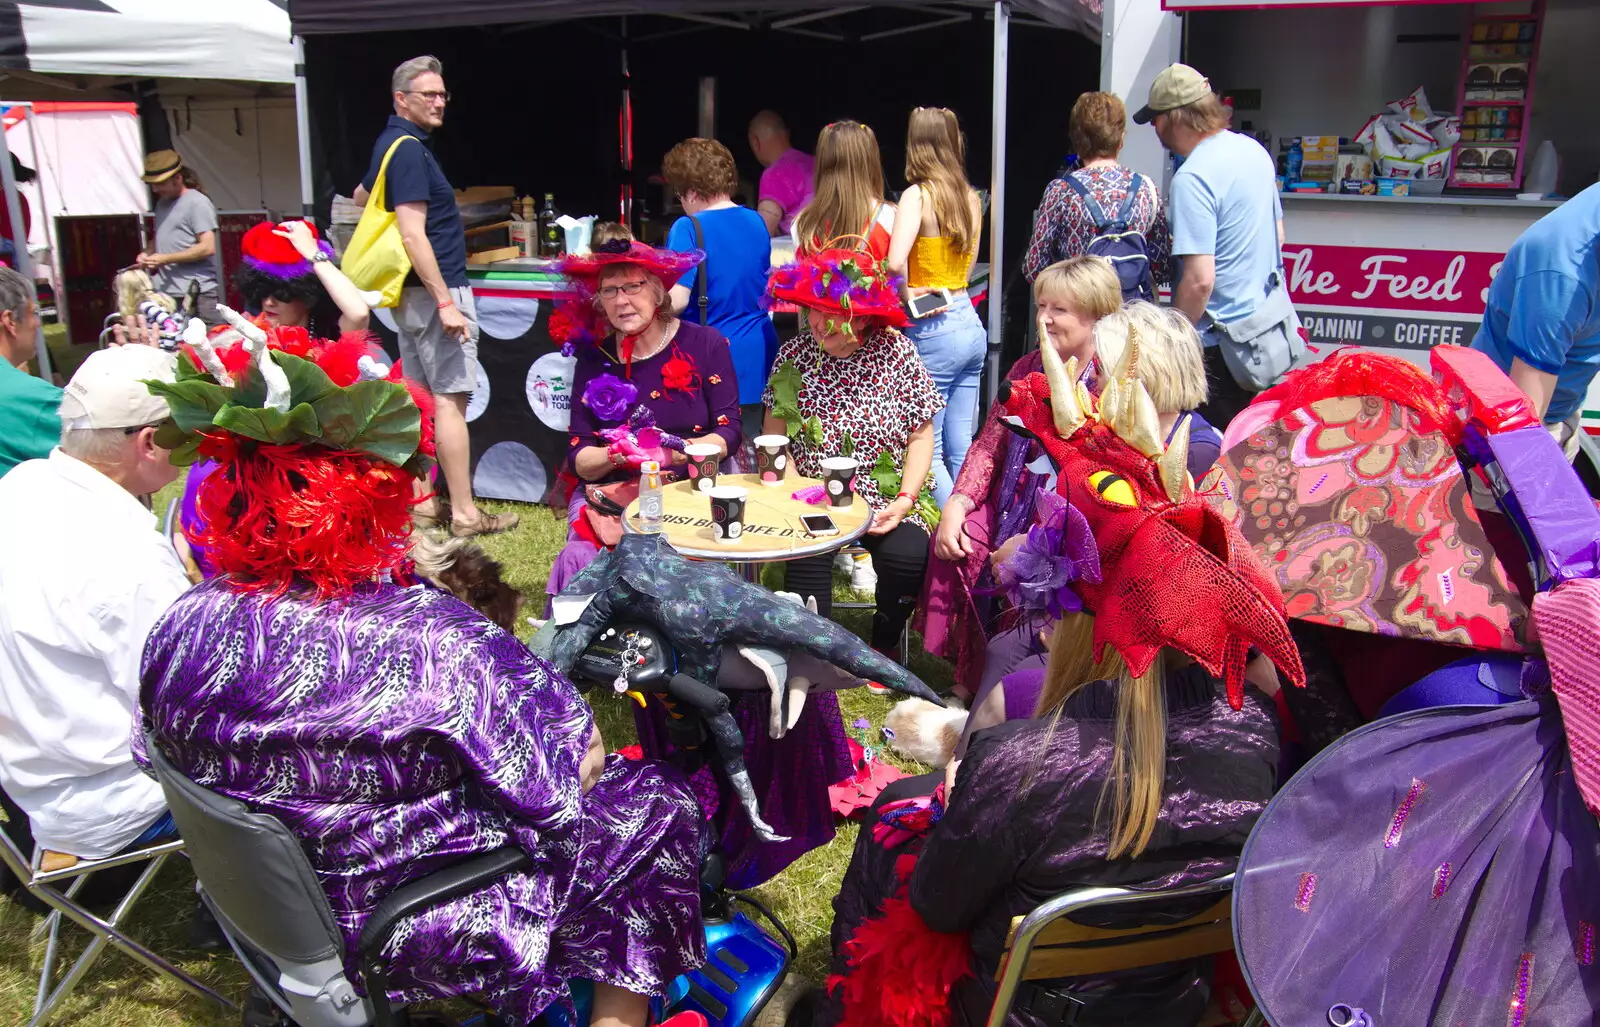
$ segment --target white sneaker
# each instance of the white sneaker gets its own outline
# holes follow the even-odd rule
[[[850,568],[851,586],[856,592],[874,592],[878,582],[878,577],[873,567],[870,555],[864,553],[854,557]]]
[[[835,570],[848,574],[852,572],[854,566],[853,555],[844,550],[840,550],[836,554],[833,566]]]

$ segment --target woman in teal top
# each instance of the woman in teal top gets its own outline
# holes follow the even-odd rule
[[[690,270],[671,290],[672,309],[691,322],[708,324],[728,339],[738,380],[747,438],[760,434],[762,396],[777,349],[777,333],[763,303],[770,266],[771,238],[759,213],[734,203],[730,198],[738,183],[737,169],[729,149],[713,139],[691,138],[675,146],[664,159],[663,174],[688,215],[677,220],[668,232],[667,249],[682,252],[700,248],[707,254],[703,264]],[[702,317],[697,289],[700,274],[706,275],[706,311]],[[701,241],[696,241],[695,220],[699,221]]]

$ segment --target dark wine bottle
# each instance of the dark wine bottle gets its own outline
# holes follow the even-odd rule
[[[565,254],[565,231],[556,221],[561,216],[554,203],[554,197],[552,193],[545,193],[544,202],[538,217],[540,236],[540,256],[547,259],[557,259]]]

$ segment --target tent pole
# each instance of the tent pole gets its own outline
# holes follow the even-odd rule
[[[34,276],[13,168],[9,146],[4,129],[0,125],[0,183],[3,183],[4,200],[12,228],[11,238],[14,246],[15,270],[33,287]],[[35,345],[40,377],[47,382],[52,380],[52,367],[44,336],[42,321],[36,321]]]
[[[986,368],[986,409],[994,403],[998,390],[1003,325],[1004,187],[1006,165],[1009,41],[1009,7],[1006,0],[996,0],[994,8],[993,71],[993,117],[991,150],[990,219],[990,245],[987,316],[989,341]]]
[[[296,35],[293,40],[294,54],[295,96],[302,216],[308,220],[313,219],[315,199],[313,180],[311,142],[311,131],[309,119],[309,98],[303,37]]]

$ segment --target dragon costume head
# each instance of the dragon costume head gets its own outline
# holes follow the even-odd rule
[[[1189,432],[1186,420],[1164,446],[1155,405],[1137,376],[1139,349],[1136,333],[1130,330],[1128,345],[1097,400],[1079,380],[1075,359],[1064,364],[1051,345],[1041,347],[1043,372],[1001,385],[1001,420],[1014,431],[1037,439],[1058,469],[1057,492],[1069,502],[1071,519],[1086,522],[1097,552],[1099,573],[1063,573],[1076,601],[1065,604],[1094,614],[1095,657],[1102,658],[1107,647],[1117,650],[1134,676],[1145,674],[1163,646],[1184,653],[1226,684],[1231,705],[1242,706],[1245,663],[1252,645],[1267,655],[1293,684],[1304,686],[1304,671],[1288,629],[1282,595],[1237,529],[1196,493],[1186,469]],[[1096,563],[1062,553],[1060,563],[1077,567]],[[1050,536],[1070,540],[1073,531]]]

